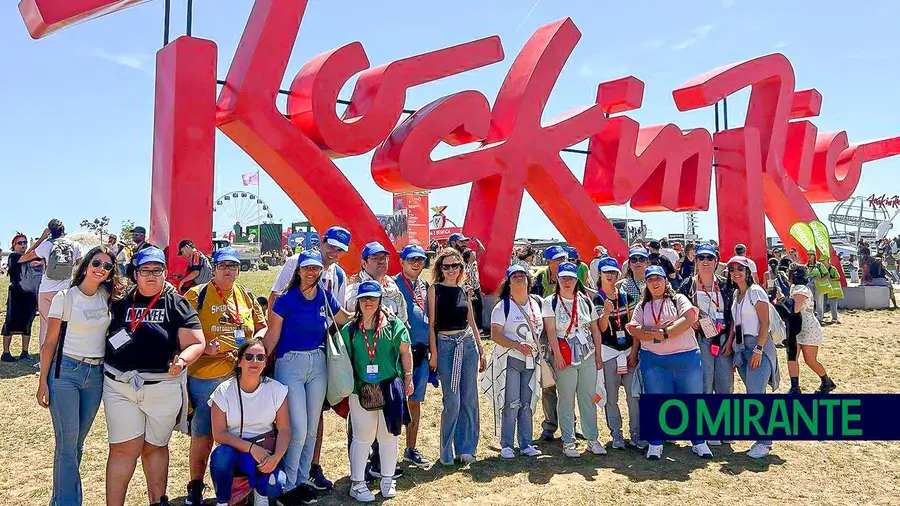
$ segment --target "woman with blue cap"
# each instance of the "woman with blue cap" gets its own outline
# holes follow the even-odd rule
[[[643,295],[645,286],[645,271],[649,263],[649,251],[640,245],[630,248],[627,263],[627,267],[624,279],[619,282],[619,287],[624,289],[630,297],[636,300],[640,300]]]
[[[563,440],[563,453],[568,457],[576,458],[582,456],[575,445],[575,403],[577,398],[582,431],[588,442],[587,451],[597,455],[606,454],[606,450],[598,440],[597,416],[594,398],[597,387],[597,372],[603,369],[602,357],[596,351],[600,346],[600,332],[597,322],[599,318],[578,277],[578,269],[573,263],[565,262],[559,265],[557,290],[555,294],[544,299],[542,310],[548,341],[553,353],[553,369],[556,375],[557,403],[558,418]]]
[[[638,392],[633,391],[638,360],[638,349],[634,345],[634,339],[625,327],[638,300],[629,296],[625,290],[616,287],[616,283],[621,273],[617,260],[611,257],[603,257],[598,264],[600,286],[594,301],[595,310],[599,316],[598,325],[601,335],[600,355],[603,361],[603,371],[607,395],[605,409],[607,423],[612,439],[612,448],[617,449],[624,449],[626,445],[622,432],[622,418],[618,403],[620,386],[625,388],[628,409],[630,436],[630,445],[643,450],[647,445],[640,437]]]
[[[308,482],[318,425],[326,394],[327,379],[324,349],[326,333],[337,332],[329,328],[334,324],[340,327],[349,321],[351,315],[344,310],[331,292],[321,288],[320,281],[323,270],[322,256],[318,251],[305,251],[299,254],[297,268],[287,288],[273,303],[265,338],[266,350],[275,350],[275,379],[289,388],[288,401],[291,426],[291,441],[285,459],[287,482],[286,489],[302,500],[315,496]]]
[[[697,310],[683,294],[676,294],[668,281],[666,272],[661,266],[652,265],[645,270],[646,287],[641,301],[635,309],[631,320],[626,327],[640,343],[639,361],[645,394],[703,394],[703,377],[700,352],[692,325],[698,320]],[[650,440],[646,456],[651,460],[661,460],[663,448],[663,440]],[[702,440],[693,440],[692,452],[703,458],[711,458],[712,454],[706,442]]]
[[[409,414],[406,408],[406,397],[413,393],[412,365],[410,337],[405,324],[396,316],[382,307],[383,288],[377,281],[365,281],[360,284],[356,295],[355,312],[350,322],[342,328],[341,335],[353,363],[354,389],[349,400],[352,430],[350,453],[351,483],[350,496],[362,502],[374,501],[375,497],[366,484],[366,465],[373,442],[377,439],[381,468],[393,470],[396,466],[398,455],[398,444],[401,427],[409,422]],[[397,492],[393,475],[381,477],[380,490],[383,499],[396,498]]]
[[[496,415],[498,407],[502,418],[501,429],[501,458],[510,459],[515,457],[514,444],[517,425],[520,454],[527,456],[539,456],[542,452],[532,445],[533,432],[533,407],[536,403],[539,369],[537,362],[538,341],[543,330],[541,311],[542,302],[540,298],[530,294],[531,280],[527,270],[521,264],[508,267],[506,279],[501,285],[499,300],[491,313],[491,339],[495,344],[492,354],[495,369],[490,376]]]

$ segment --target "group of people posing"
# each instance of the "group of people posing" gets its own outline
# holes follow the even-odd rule
[[[133,284],[119,279],[113,252],[103,245],[90,250],[70,267],[70,281],[49,302],[46,339],[42,346],[37,401],[50,410],[56,440],[51,505],[80,505],[82,488],[78,470],[85,440],[102,400],[105,408],[109,446],[106,480],[106,504],[121,506],[140,457],[151,505],[167,505],[168,444],[175,427],[191,435],[186,505],[202,505],[209,470],[217,504],[227,505],[253,491],[255,504],[309,504],[332,486],[319,463],[324,412],[331,410],[347,419],[351,498],[364,502],[397,496],[398,460],[427,469],[432,463],[416,448],[422,407],[429,384],[442,388],[439,465],[475,463],[480,430],[478,373],[485,374],[489,357],[476,318],[472,272],[461,252],[467,238],[460,237],[438,253],[425,282],[425,250],[412,244],[400,252],[401,273],[388,276],[389,253],[379,242],[369,242],[362,250],[359,273],[348,275],[337,262],[349,251],[351,236],[345,228],[333,227],[324,232],[319,250],[302,252],[288,259],[266,299],[253,294],[239,283],[240,260],[234,248],[218,249],[212,256],[210,281],[190,288],[183,296],[167,282],[165,253],[152,245],[135,252]],[[752,264],[744,255],[728,259],[725,277],[718,277],[719,254],[712,245],[697,245],[694,272],[675,292],[664,267],[650,263],[652,253],[640,246],[631,248],[625,269],[612,257],[599,257],[597,289],[586,289],[565,248],[551,247],[543,253],[549,267],[536,275],[527,265],[511,265],[490,318],[491,364],[502,361],[501,373],[488,379],[504,385],[493,401],[502,405],[501,458],[542,455],[533,440],[532,413],[540,396],[545,417],[539,440],[554,440],[559,429],[566,457],[581,457],[577,435],[584,436],[587,454],[605,455],[597,420],[598,375],[606,387],[601,399],[614,449],[640,448],[649,459],[661,459],[664,442],[641,440],[637,398],[642,393],[732,393],[735,368],[750,393],[762,393],[779,382],[775,345],[769,337],[769,301]],[[810,303],[802,264],[792,269],[792,297],[805,334],[796,338],[807,362],[822,377],[821,394],[835,388],[814,356],[821,339],[821,327],[807,328]],[[339,372],[334,357],[346,354],[352,383],[345,398],[332,398]],[[620,386],[628,398],[629,441],[624,439],[618,401]],[[708,459],[718,441],[692,441],[694,454]],[[772,442],[759,440],[747,453],[757,459],[768,454]],[[405,427],[405,446],[401,456],[399,439]],[[797,355],[789,367],[794,382]]]

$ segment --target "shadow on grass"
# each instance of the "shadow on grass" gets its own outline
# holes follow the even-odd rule
[[[0,362],[0,380],[23,377],[24,376],[35,375],[39,372],[38,369],[34,368],[34,365],[38,360],[37,356],[33,356],[29,359],[23,360],[17,358],[16,362]]]

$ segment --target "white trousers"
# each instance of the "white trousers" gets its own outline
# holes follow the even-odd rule
[[[371,447],[377,437],[379,444],[381,469],[392,470],[396,468],[398,456],[398,444],[399,436],[395,436],[388,431],[382,410],[368,411],[361,407],[357,394],[352,394],[349,399],[350,413],[353,434],[350,451],[351,482],[366,482],[365,469]]]

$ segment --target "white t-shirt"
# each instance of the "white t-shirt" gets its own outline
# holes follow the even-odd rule
[[[71,292],[69,296],[72,304],[72,308],[64,341],[63,353],[80,357],[95,358],[104,358],[107,329],[110,324],[110,316],[108,308],[108,295],[105,289],[101,288],[92,296],[87,296],[77,287],[72,287],[58,292],[53,298],[47,317],[63,320],[67,292]]]
[[[741,325],[744,335],[749,335],[758,336],[760,323],[755,305],[758,301],[764,301],[768,302],[768,297],[766,292],[761,286],[754,284],[748,290],[743,299],[739,301],[738,291],[735,291],[734,300],[732,306],[732,311],[735,326]]]
[[[591,300],[585,296],[581,296],[582,301],[577,306],[577,325],[572,325],[571,332],[567,332],[570,326],[574,299],[561,298],[557,301],[555,312],[553,308],[553,300],[557,295],[551,295],[544,299],[542,310],[542,316],[555,318],[557,338],[564,338],[570,341],[578,342],[585,347],[586,352],[594,351],[594,344],[590,330],[590,323],[599,319]]]
[[[337,263],[332,263],[328,268],[323,271],[320,281],[320,286],[331,291],[333,295],[341,305],[344,305],[346,297],[347,276]],[[297,269],[299,255],[295,255],[286,259],[285,263],[278,275],[272,287],[271,291],[278,294],[284,291],[288,286],[293,276]],[[339,277],[337,273],[340,268],[343,275]]]
[[[491,324],[503,325],[503,333],[506,338],[515,342],[528,344],[536,350],[538,338],[543,330],[543,322],[541,306],[529,296],[528,304],[521,306],[526,310],[524,315],[514,300],[510,300],[508,317],[504,315],[504,304],[502,300],[496,304],[491,314]],[[528,364],[525,356],[517,350],[509,349],[509,356],[516,358]],[[526,317],[532,323],[530,327],[526,321]],[[536,335],[531,332],[532,326]]]
[[[660,248],[660,254],[666,258],[674,265],[678,261],[680,256],[678,252],[673,249],[669,248]]]
[[[210,397],[208,403],[211,407],[214,402],[226,415],[226,425],[230,434],[247,439],[266,433],[274,429],[276,415],[278,410],[284,402],[288,392],[288,388],[274,379],[264,377],[256,390],[251,393],[241,391],[241,399],[238,398],[239,387],[237,378],[232,378],[219,385]],[[241,401],[243,405],[243,435],[241,435]]]
[[[52,292],[56,292],[69,288],[72,279],[54,280],[48,278],[46,264],[48,261],[52,245],[49,239],[43,242],[34,249],[34,253],[45,262],[45,266],[39,291],[41,293]],[[80,245],[73,241],[66,239],[73,245],[74,257],[76,261],[82,258],[83,254]]]

